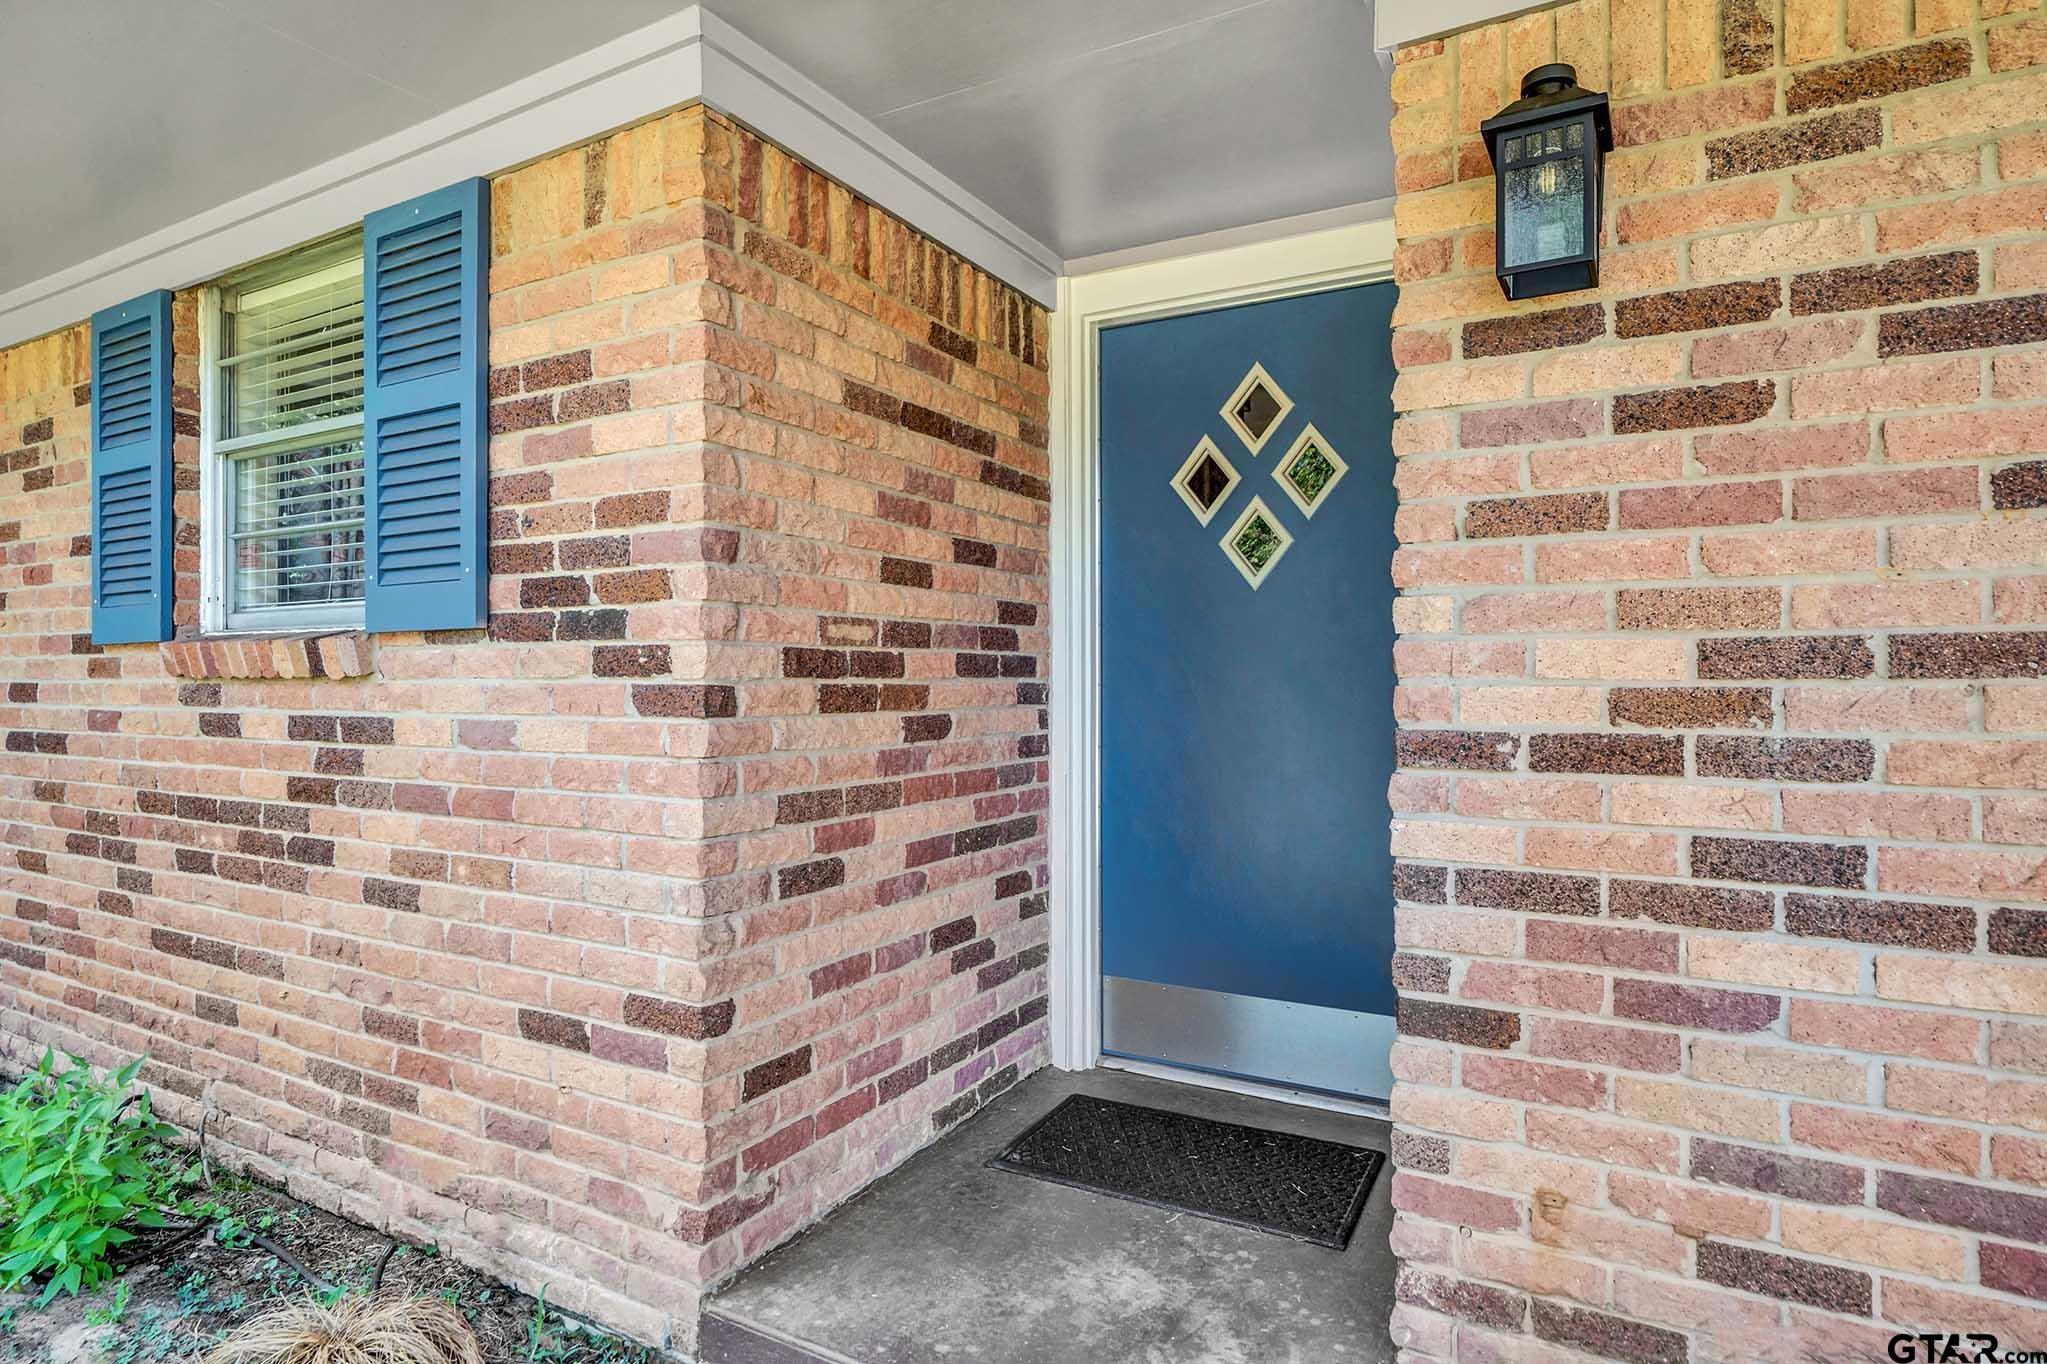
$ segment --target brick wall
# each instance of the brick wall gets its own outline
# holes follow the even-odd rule
[[[705,252],[705,440],[715,455],[702,514],[730,530],[688,593],[697,628],[683,630],[686,675],[727,682],[737,714],[700,730],[707,754],[701,893],[719,931],[701,950],[701,995],[737,1000],[734,1027],[705,1052],[719,1178],[733,1188],[711,1211],[705,1274],[721,1273],[763,1252],[1046,1061],[1047,952],[1048,316],[1041,309],[740,127],[707,118],[709,191],[729,222],[735,249]]]
[[[1394,783],[1401,987],[1395,1241],[1404,1263],[1393,1330],[1413,1358],[1446,1360],[1880,1358],[1896,1328],[1994,1332],[2009,1346],[2047,1344],[2047,893],[2047,462],[2047,247],[2047,23],[2023,0],[1580,0],[1399,54],[1394,73],[1398,175],[1399,774]],[[1512,99],[1527,68],[1561,58],[1614,98],[1601,288],[1509,306],[1493,280],[1492,180],[1475,126]]]
[[[165,1110],[189,1127],[210,1104],[216,1150],[318,1203],[419,1238],[648,1339],[692,1344],[697,1291],[812,1219],[1044,1059],[1045,315],[1034,305],[752,134],[692,107],[496,178],[493,189],[491,618],[488,631],[224,646],[192,641],[197,591],[197,291],[176,301],[180,644],[94,648],[87,633],[88,334],[82,325],[0,353],[0,1061],[17,1068],[48,1043],[108,1064],[145,1050]]]

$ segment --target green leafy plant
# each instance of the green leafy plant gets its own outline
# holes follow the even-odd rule
[[[552,1357],[553,1351],[549,1338],[550,1326],[546,1300],[547,1285],[543,1283],[540,1287],[535,1302],[534,1310],[528,1322],[528,1355],[531,1360],[542,1360]]]
[[[88,1309],[84,1317],[89,1325],[98,1326],[117,1325],[124,1319],[130,1298],[131,1285],[125,1280],[118,1283],[111,1302],[105,1306]]]
[[[78,1058],[59,1072],[54,1053],[46,1051],[36,1069],[0,1098],[0,1289],[11,1289],[34,1276],[47,1275],[39,1306],[60,1294],[96,1288],[114,1275],[109,1257],[116,1248],[134,1239],[135,1229],[167,1225],[162,1209],[175,1205],[193,1173],[169,1144],[176,1130],[155,1117],[148,1095],[134,1086],[143,1057],[103,1078]]]
[[[546,1286],[542,1284],[528,1322],[527,1359],[535,1364],[654,1364],[655,1354],[646,1347],[634,1345],[558,1308],[551,1312],[546,1302]]]

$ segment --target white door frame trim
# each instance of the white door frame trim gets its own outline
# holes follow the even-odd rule
[[[1063,1070],[1088,1069],[1101,1061],[1099,615],[1098,373],[1100,332],[1105,327],[1391,279],[1395,237],[1390,219],[1060,279],[1052,336],[1051,711],[1051,886],[1053,903],[1049,987],[1052,1061]]]

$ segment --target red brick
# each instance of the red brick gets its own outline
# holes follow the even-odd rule
[[[1884,209],[1876,214],[1878,251],[1892,253],[2026,231],[2038,225],[2047,206],[2047,185],[2027,184],[1960,198],[1946,198],[1927,203]]]
[[[1461,443],[1468,448],[1579,439],[1598,433],[1603,423],[1604,407],[1597,401],[1574,399],[1556,402],[1465,412],[1458,418]]]
[[[1538,545],[1535,551],[1535,580],[1540,583],[1573,582],[1636,581],[1689,577],[1689,544],[1681,538],[1637,537],[1626,539]],[[1501,581],[1518,581],[1503,577]]]
[[[1793,517],[1799,520],[1822,520],[1849,517],[1917,516],[1977,509],[1982,501],[1974,469],[1955,468],[1883,473],[1800,478],[1792,486]]]
[[[1521,1217],[1518,1202],[1514,1199],[1424,1178],[1408,1171],[1397,1171],[1392,1175],[1392,1205],[1400,1211],[1483,1230],[1505,1231],[1519,1228]]]
[[[1624,490],[1619,497],[1619,523],[1622,529],[1665,529],[1684,526],[1708,526],[1767,523],[1782,518],[1782,485],[1775,481],[1750,482]]]
[[[1887,460],[1895,462],[1941,459],[1971,459],[2047,452],[2047,407],[2021,407],[1912,417],[1890,417],[1883,424]]]
[[[1853,354],[1867,326],[1862,319],[1853,317],[1831,317],[1804,320],[1777,327],[1743,330],[1699,337],[1692,345],[1692,376],[1702,380],[1771,372],[1794,372],[1822,366]]]
[[[1769,220],[1778,212],[1781,193],[1775,184],[1750,182],[1690,191],[1622,206],[1617,215],[1617,239],[1623,244],[1657,240]]]
[[[1775,106],[1775,90],[1771,81],[1757,80],[1631,102],[1614,112],[1616,146],[1624,147],[1669,140],[1768,120]]]
[[[1980,1138],[1969,1129],[1852,1110],[1793,1103],[1790,1112],[1792,1140],[1814,1148],[1890,1163],[1903,1164],[1972,1175],[1978,1167]]]
[[[1532,1055],[1660,1073],[1675,1073],[1681,1065],[1682,1044],[1678,1034],[1563,1019],[1540,1017],[1530,1021],[1529,1047]]]
[[[1791,592],[1791,625],[1798,629],[1846,628],[1908,624],[1923,626],[1975,624],[1980,618],[1980,588],[1972,580],[1951,580],[1798,585]]]
[[[1593,1109],[1605,1106],[1608,1086],[1602,1073],[1565,1066],[1534,1063],[1516,1058],[1473,1054],[1462,1061],[1461,1082],[1470,1089],[1514,1100],[1563,1107]]]
[[[1791,380],[1791,415],[1801,419],[1966,403],[1979,398],[1982,389],[1978,361],[1952,360],[1897,362],[1869,367],[1804,374]]]
[[[1526,926],[1527,952],[1532,960],[1567,962],[1614,967],[1620,969],[1671,973],[1677,971],[1677,934],[1579,923],[1536,920]]]
[[[1721,577],[1747,577],[1815,573],[1842,573],[1876,568],[1878,539],[1872,530],[1825,531],[1802,529],[1796,532],[1744,534],[1702,535],[1699,554],[1708,572]]]

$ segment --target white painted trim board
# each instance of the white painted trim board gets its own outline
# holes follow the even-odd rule
[[[0,295],[0,348],[83,321],[95,311],[154,288],[184,288],[361,221],[365,214],[472,176],[491,176],[698,99],[765,134],[914,227],[1048,307],[1064,265],[1058,254],[911,152],[885,132],[701,6],[693,6],[413,126]]]
[[[1051,868],[1052,914],[1049,1014],[1053,1063],[1064,1069],[1086,1069],[1102,1062],[1099,864],[1100,838],[1098,371],[1100,330],[1110,326],[1390,279],[1396,237],[1388,219],[1060,279],[1052,333],[1051,448],[1052,518],[1051,651],[1056,667],[1051,699]]]
[[[1384,54],[1413,43],[1456,33],[1496,21],[1559,6],[1564,0],[1376,0],[1374,11],[1374,39],[1376,48]]]

